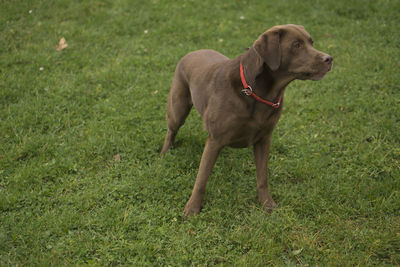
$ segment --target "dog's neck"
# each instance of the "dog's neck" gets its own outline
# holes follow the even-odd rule
[[[256,77],[254,90],[262,97],[269,98],[274,98],[279,95],[283,94],[286,87],[290,82],[294,80],[294,78],[288,75],[284,72],[278,69],[277,71],[271,71],[264,63],[264,68],[261,74]]]
[[[256,94],[261,97],[270,101],[276,98],[280,95],[283,94],[284,90],[289,83],[295,79],[294,77],[286,72],[280,68],[276,71],[272,71],[260,57],[253,46],[244,53],[244,54],[233,60],[235,77],[235,80],[239,79],[240,83],[239,68],[240,63],[242,63],[244,67],[244,72],[247,82],[253,89]]]

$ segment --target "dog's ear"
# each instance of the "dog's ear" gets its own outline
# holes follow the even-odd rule
[[[256,78],[263,70],[264,64],[266,64],[272,71],[276,71],[280,65],[281,57],[280,38],[282,29],[274,27],[262,34],[249,49],[243,56],[241,60],[244,67],[244,71],[245,77],[249,84],[254,84]]]
[[[271,70],[275,71],[279,68],[281,59],[280,36],[280,30],[272,28],[260,36],[255,42],[253,46],[255,50],[260,56]]]
[[[243,65],[245,78],[248,84],[253,85],[257,76],[263,71],[264,60],[261,57],[256,51],[254,47],[255,46],[253,46],[248,49],[246,53],[242,56],[241,61]]]

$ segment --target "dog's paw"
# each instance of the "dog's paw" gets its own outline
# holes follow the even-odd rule
[[[274,202],[275,201],[271,199],[269,200],[264,202],[263,205],[263,210],[267,212],[271,212],[277,208],[278,208],[278,205]]]
[[[264,204],[263,206],[263,210],[267,212],[271,212],[275,210],[277,207],[278,209],[278,205],[275,203],[271,204]]]
[[[201,206],[194,205],[189,201],[186,205],[184,211],[184,218],[187,219],[192,216],[200,213]]]

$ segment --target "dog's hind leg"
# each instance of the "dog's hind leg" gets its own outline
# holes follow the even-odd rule
[[[165,154],[168,149],[172,147],[176,135],[180,127],[184,124],[185,120],[189,113],[193,105],[189,88],[185,80],[181,76],[178,67],[175,73],[175,76],[171,86],[167,101],[167,124],[168,128],[161,154]]]

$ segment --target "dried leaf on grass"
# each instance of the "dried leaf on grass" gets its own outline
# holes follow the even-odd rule
[[[57,51],[61,51],[67,47],[68,47],[68,43],[67,45],[66,40],[64,37],[62,37],[59,42],[59,44],[55,46],[55,48]]]
[[[190,229],[188,230],[188,234],[192,235],[196,235],[196,232],[194,230]]]

